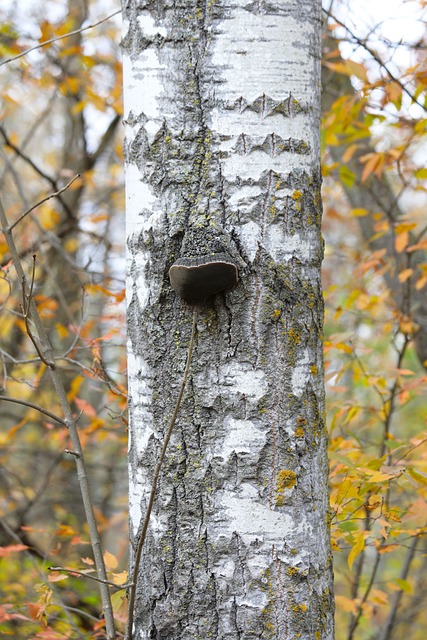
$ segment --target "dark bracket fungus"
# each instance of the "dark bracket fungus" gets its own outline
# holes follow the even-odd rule
[[[174,262],[169,271],[170,282],[175,291],[185,300],[189,302],[200,302],[224,290],[236,285],[238,281],[238,272],[236,264],[224,253],[217,253],[212,255],[206,256],[189,257],[181,258]]]

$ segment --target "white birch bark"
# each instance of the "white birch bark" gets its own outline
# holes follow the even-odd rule
[[[184,369],[192,316],[191,307],[172,291],[167,272],[177,257],[226,249],[239,265],[239,283],[235,288],[200,304],[190,381],[162,471],[138,583],[134,638],[179,640],[276,638],[333,639],[332,569],[327,520],[328,490],[322,354],[323,311],[320,280],[322,254],[319,148],[321,0],[210,0],[206,1],[124,0],[124,60],[128,258],[128,317],[130,409],[130,533],[135,543],[148,499],[153,471]]]

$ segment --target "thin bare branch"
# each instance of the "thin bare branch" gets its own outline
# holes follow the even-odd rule
[[[21,279],[22,287],[22,308],[27,334],[31,341],[41,361],[52,370],[56,368],[56,365],[54,359],[48,360],[45,356],[36,339],[32,332],[30,325],[30,308],[34,307],[37,314],[38,312],[32,294],[33,290],[35,273],[35,253],[33,256],[33,267],[29,293],[27,292],[26,278],[24,274]],[[7,233],[11,233],[9,229]]]
[[[19,216],[19,218],[10,226],[10,230],[12,230],[31,212],[42,204],[50,199],[58,196],[69,188],[80,176],[80,174],[76,174],[64,187],[60,189],[55,192],[48,195],[34,205]]]
[[[45,415],[51,419],[65,426],[67,426],[66,422],[54,414],[40,406],[39,405],[22,400],[6,396],[0,395],[0,401],[5,401],[21,405],[35,410]]]
[[[58,186],[56,180],[51,176],[46,173],[39,167],[35,164],[33,160],[28,156],[16,145],[12,141],[7,134],[3,126],[0,127],[0,132],[5,142],[6,146],[11,149],[23,160],[32,167],[34,171],[52,185],[53,188],[57,190]]]
[[[97,22],[84,27],[56,37],[50,39],[36,45],[20,53],[15,56],[8,58],[0,63],[0,67],[24,56],[31,52],[49,45],[55,42],[78,34],[93,28],[107,21],[113,17],[121,13],[121,10],[119,10]]]
[[[399,78],[395,76],[377,54],[364,40],[360,38],[342,22],[327,10],[324,10],[326,14],[347,31],[351,38],[359,45],[365,49],[378,64],[387,74],[391,80],[400,86],[403,92],[409,96],[411,100],[425,111],[427,111],[427,109],[425,105],[417,100],[416,96],[408,90],[406,86]]]
[[[348,635],[347,640],[353,640],[357,628],[361,617],[363,613],[363,607],[367,600],[373,586],[377,573],[381,559],[381,554],[377,551],[374,563],[372,569],[370,578],[364,594],[357,608],[357,613],[354,617],[353,615],[352,618]]]
[[[388,616],[382,628],[379,638],[379,640],[391,640],[396,620],[397,612],[405,591],[401,588],[393,594],[392,600]],[[411,565],[415,555],[416,550],[419,540],[419,536],[414,536],[411,544],[407,552],[405,560],[399,578],[402,582],[407,580]]]
[[[32,298],[27,298],[24,303],[28,307],[36,332],[40,350],[43,354],[44,361],[55,363],[54,367],[49,367],[52,382],[64,415],[64,421],[69,430],[70,438],[74,451],[79,455],[75,457],[76,467],[91,543],[96,569],[101,580],[107,580],[107,574],[101,546],[101,542],[96,520],[87,471],[75,418],[68,400],[61,375],[56,366],[52,347],[36,306]],[[25,275],[3,205],[0,198],[0,222],[15,269],[21,282],[25,282]],[[106,625],[106,633],[108,640],[115,640],[116,633],[110,593],[106,585],[101,583],[100,590]]]
[[[71,568],[62,567],[58,566],[47,567],[49,571],[54,571],[66,573],[71,575],[90,579],[95,581],[99,583],[107,585],[119,590],[125,589],[130,587],[133,583],[127,583],[122,585],[118,585],[113,582],[106,580],[100,579],[96,577],[81,571]]]

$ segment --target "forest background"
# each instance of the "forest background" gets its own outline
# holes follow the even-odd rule
[[[16,275],[7,233],[0,236],[0,358],[1,394],[0,465],[0,632],[6,638],[104,638],[99,589],[93,578],[94,564],[76,470],[77,452],[62,414],[64,399],[47,374],[53,363],[34,338],[28,307],[35,303],[55,352],[55,367],[72,414],[77,417],[109,579],[119,587],[127,581],[127,465],[124,263],[125,241],[121,104],[120,7],[116,1],[49,0],[43,3],[4,3],[1,16],[0,207],[3,229],[12,228],[18,258],[26,278]],[[323,163],[324,229],[325,348],[331,479],[331,530],[335,564],[338,639],[424,639],[426,624],[427,439],[426,418],[427,309],[426,130],[426,2],[340,2],[325,2]],[[126,618],[123,590],[112,588],[114,613],[120,630]]]

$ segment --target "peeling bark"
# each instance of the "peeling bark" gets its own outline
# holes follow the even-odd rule
[[[134,637],[175,640],[272,638],[333,639],[332,571],[327,522],[328,478],[324,408],[322,337],[323,309],[320,280],[322,254],[319,149],[321,8],[318,0],[278,2],[150,2],[131,0],[124,3],[124,47],[128,246],[128,317],[130,401],[130,481],[131,531],[135,542],[144,513],[156,460],[181,381],[191,326],[191,306],[182,301],[169,285],[168,270],[176,258],[226,252],[239,266],[239,283],[232,289],[200,304],[191,377],[161,476],[138,584]]]

